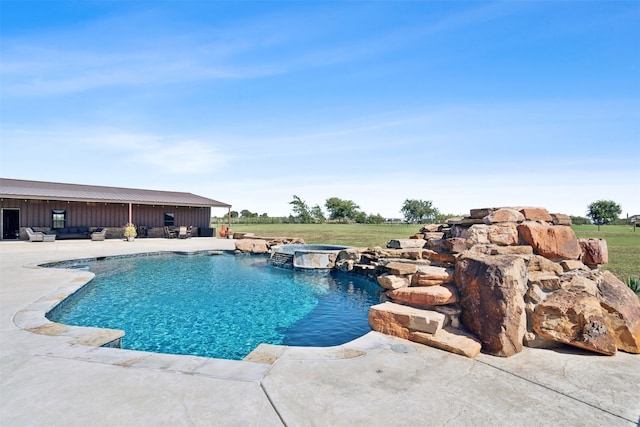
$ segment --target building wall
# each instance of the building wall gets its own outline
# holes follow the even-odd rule
[[[74,202],[10,199],[5,198],[0,203],[0,208],[20,209],[20,227],[37,227],[44,228],[51,227],[52,209],[66,210],[66,227],[73,227],[83,226],[92,227],[123,227],[128,220],[129,214],[129,204],[115,203]],[[132,209],[132,219],[134,224],[138,226],[157,227],[164,227],[164,212],[170,212],[175,214],[175,226],[193,226],[201,228],[209,227],[211,207],[175,207],[140,205],[133,204]]]

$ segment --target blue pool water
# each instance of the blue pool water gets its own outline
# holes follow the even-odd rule
[[[261,343],[307,346],[330,346],[345,343],[370,331],[367,320],[369,307],[379,301],[376,292],[379,288],[375,283],[340,273],[301,272],[269,266],[265,258],[248,256],[158,255],[84,262],[97,277],[47,315],[51,321],[70,325],[99,327],[125,330],[122,348],[164,353],[183,354],[240,360]]]

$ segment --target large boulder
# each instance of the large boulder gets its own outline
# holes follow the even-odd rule
[[[552,216],[549,214],[548,210],[544,208],[534,207],[525,207],[520,209],[520,213],[522,213],[525,219],[529,221],[539,221],[552,222],[553,220]]]
[[[445,284],[453,281],[453,277],[454,269],[434,266],[417,266],[417,272],[412,276],[412,280],[411,282],[412,286],[432,286]]]
[[[460,305],[462,309],[462,321],[464,326],[479,338],[485,351],[493,355],[507,357],[522,351],[522,343],[525,332],[526,320],[524,301],[523,297],[527,289],[527,268],[522,257],[511,255],[502,255],[490,256],[482,254],[464,253],[457,259],[455,274],[455,281],[459,291]]]
[[[414,264],[403,262],[392,261],[386,264],[385,268],[390,274],[397,275],[410,275],[415,273],[418,267]]]
[[[554,226],[531,221],[527,221],[518,225],[518,231],[522,239],[529,245],[533,247],[535,253],[551,260],[556,261],[567,259],[574,260],[579,258],[582,253],[575,234],[571,228],[567,226]]]
[[[452,285],[435,285],[437,286],[415,287],[400,288],[387,292],[387,296],[395,302],[420,307],[425,307],[449,304],[454,303],[458,301],[456,288]]]
[[[396,289],[405,287],[409,286],[410,282],[409,278],[405,276],[398,276],[385,273],[377,277],[377,281],[380,286],[385,289]]]
[[[583,263],[591,267],[594,267],[598,265],[608,263],[608,247],[605,239],[577,239],[582,252],[581,258]]]
[[[425,310],[389,302],[384,302],[370,308],[368,317],[370,327],[374,330],[383,333],[396,336],[407,339],[409,330],[425,332],[433,334],[444,326],[445,316],[444,314],[429,310]]]
[[[565,214],[555,213],[551,213],[552,221],[553,225],[563,225],[570,226],[572,225],[572,221],[570,216]]]
[[[240,239],[235,241],[235,246],[237,251],[251,253],[260,254],[267,253],[268,249],[267,242],[261,239]]]
[[[391,239],[387,244],[387,248],[394,249],[408,249],[423,248],[427,240],[421,239]]]
[[[487,237],[490,243],[503,246],[509,246],[518,244],[518,233],[517,228],[515,223],[502,223],[498,224],[494,224],[489,226],[487,230]]]
[[[543,301],[536,306],[531,321],[531,327],[535,333],[544,338],[549,339],[606,355],[614,355],[616,351],[616,338],[608,315],[602,308],[598,299],[586,292],[561,289],[551,294]]]
[[[453,353],[472,358],[476,357],[480,353],[481,347],[481,343],[475,336],[459,329],[451,327],[445,327],[432,334],[417,331],[409,333],[409,340]]]
[[[619,350],[632,353],[640,353],[640,299],[632,290],[616,277],[608,271],[602,271],[597,286],[599,293],[598,298],[608,317],[614,332],[616,341],[616,345]]]
[[[501,208],[497,210],[492,212],[483,218],[484,224],[489,224],[509,222],[520,222],[524,221],[524,215],[516,210],[507,208]]]

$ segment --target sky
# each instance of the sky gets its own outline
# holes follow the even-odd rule
[[[365,213],[400,219],[405,199],[430,200],[441,213],[466,214],[470,209],[503,206],[542,206],[553,212],[584,216],[591,202],[611,199],[622,206],[622,216],[640,214],[640,1],[193,1],[62,1],[0,0],[0,176],[7,178],[189,192],[233,205],[233,210],[288,217],[294,194],[313,207],[332,197],[354,201]]]

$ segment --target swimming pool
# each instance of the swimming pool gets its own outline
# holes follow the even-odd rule
[[[46,315],[49,320],[69,325],[98,327],[125,330],[122,348],[163,353],[184,354],[240,360],[261,343],[303,346],[329,346],[342,344],[370,332],[367,319],[369,307],[379,301],[376,292],[380,289],[376,283],[341,273],[303,272],[270,267],[264,257],[223,255],[207,256],[153,255],[83,262],[97,277]]]

